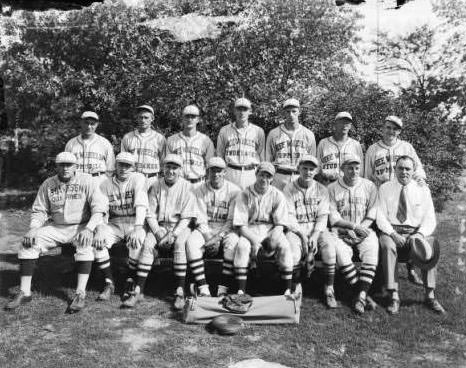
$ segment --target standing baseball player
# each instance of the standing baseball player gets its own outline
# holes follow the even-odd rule
[[[342,163],[348,156],[358,156],[363,163],[363,152],[360,143],[348,135],[352,127],[353,119],[350,113],[346,112],[340,112],[336,115],[333,127],[333,135],[323,139],[319,143],[317,149],[317,157],[321,164],[320,172],[318,176],[320,182],[326,185],[336,181],[340,177],[342,176],[342,172],[340,169]],[[361,176],[363,175],[363,171],[361,171]]]
[[[186,242],[191,232],[188,226],[191,220],[197,217],[196,201],[192,192],[192,187],[190,183],[181,177],[183,161],[179,155],[169,154],[163,160],[164,177],[156,180],[149,189],[149,212],[146,219],[150,231],[147,233],[137,267],[136,285],[132,290],[129,297],[123,302],[122,307],[132,308],[142,298],[145,282],[155,259],[160,253],[173,253],[173,263],[176,285],[174,308],[180,311],[184,306],[184,292],[187,266],[186,249]]]
[[[121,152],[128,152],[134,154],[136,158],[135,171],[145,175],[148,182],[148,187],[154,181],[160,172],[161,168],[161,164],[165,150],[165,137],[158,132],[151,128],[154,121],[154,111],[152,107],[148,105],[141,105],[136,108],[137,114],[136,120],[137,122],[135,130],[126,134],[121,141]]]
[[[133,284],[136,276],[136,267],[146,234],[144,227],[145,219],[148,206],[146,179],[143,174],[134,172],[135,164],[135,158],[133,154],[126,152],[122,152],[116,156],[116,173],[114,177],[106,179],[100,186],[103,193],[109,200],[108,224],[98,224],[94,239],[94,252],[96,265],[105,278],[105,287],[98,297],[98,300],[109,300],[115,289],[110,266],[110,258],[108,250],[116,243],[124,240],[129,250],[128,269],[129,267],[128,283]],[[129,298],[128,293],[124,297]]]
[[[368,307],[374,308],[374,304],[367,294],[372,284],[378,262],[378,256],[379,246],[376,234],[370,227],[376,218],[377,187],[370,181],[360,177],[361,161],[360,156],[348,156],[342,163],[343,177],[328,186],[330,201],[330,213],[329,218],[332,230],[336,235],[334,239],[336,251],[337,264],[348,283],[357,293],[354,305],[354,311],[359,314],[363,314],[367,303],[369,303]],[[357,250],[362,265],[358,275],[352,260],[353,250]]]
[[[288,201],[291,222],[290,229],[286,235],[292,250],[294,267],[293,274],[293,279],[299,280],[299,269],[301,258],[301,251],[306,255],[309,261],[313,259],[318,250],[321,254],[326,278],[324,292],[326,304],[330,308],[337,308],[334,290],[334,283],[336,263],[336,253],[334,243],[328,231],[327,226],[329,211],[329,195],[326,187],[313,179],[318,171],[319,163],[315,156],[308,155],[301,157],[298,165],[299,177],[286,185],[283,191]]]
[[[69,140],[65,147],[65,151],[73,153],[77,158],[77,168],[78,172],[86,172],[97,178],[96,182],[100,184],[106,178],[106,174],[112,177],[115,167],[115,158],[112,144],[107,139],[95,133],[99,123],[99,117],[95,112],[89,111],[85,111],[81,116],[80,124],[81,134]]]
[[[382,130],[382,139],[370,146],[366,153],[365,177],[375,183],[378,187],[382,184],[395,178],[395,171],[394,167],[398,158],[405,155],[412,157],[416,164],[416,170],[413,175],[413,179],[417,181],[420,185],[425,185],[425,180],[426,176],[421,162],[415,150],[411,144],[398,138],[403,127],[402,120],[395,116],[388,116],[385,120]],[[422,285],[422,281],[414,269],[409,261],[406,264],[409,281],[418,285]]]
[[[77,172],[77,159],[71,152],[62,152],[55,157],[57,175],[46,179],[40,187],[32,208],[30,228],[24,237],[18,255],[20,266],[20,292],[6,306],[6,310],[13,310],[32,300],[31,289],[31,282],[34,270],[40,255],[60,244],[72,243],[76,248],[75,258],[78,273],[76,293],[69,306],[67,311],[71,313],[78,312],[85,306],[86,287],[94,258],[92,243],[95,228],[101,221],[108,208],[108,202],[90,175]],[[52,221],[46,225],[48,220]]]
[[[300,159],[303,155],[316,155],[316,142],[313,132],[299,123],[300,109],[300,104],[298,100],[293,98],[286,100],[283,104],[283,113],[285,118],[285,122],[269,132],[266,143],[266,160],[273,163],[276,168],[276,173],[274,177],[273,185],[282,191],[286,184],[297,178],[298,174],[297,166]]]
[[[183,158],[183,172],[182,176],[187,180],[193,184],[199,183],[205,179],[207,162],[215,155],[215,149],[212,140],[206,135],[198,131],[197,128],[200,113],[198,107],[194,105],[189,105],[184,108],[182,112],[182,131],[171,136],[167,139],[166,152],[176,154]]]
[[[436,239],[432,235],[436,226],[435,210],[429,188],[425,185],[420,185],[412,178],[415,172],[416,162],[410,155],[398,157],[395,168],[396,179],[383,183],[379,189],[379,207],[377,217],[377,224],[382,233],[380,237],[382,268],[383,266],[386,288],[390,295],[390,300],[387,310],[390,314],[398,314],[400,305],[396,268],[397,257],[404,253],[405,257],[412,258],[412,242],[417,240],[424,248],[421,253],[425,256],[427,263],[433,264],[420,264],[427,267],[422,271],[425,290],[425,303],[433,311],[440,314],[444,314],[445,310],[435,297],[434,292],[436,284],[436,263],[439,259],[434,256]]]
[[[265,157],[265,134],[263,129],[249,122],[249,117],[251,113],[251,104],[249,100],[245,98],[240,98],[235,101],[234,108],[235,122],[222,127],[219,133],[217,141],[217,155],[225,160],[227,166],[225,178],[237,185],[242,189],[244,189],[255,182],[255,170],[258,165]]]
[[[289,243],[284,233],[289,224],[289,217],[287,201],[283,193],[271,184],[275,173],[275,167],[269,162],[261,162],[256,171],[256,182],[241,192],[236,199],[233,214],[233,226],[238,227],[240,236],[234,260],[235,277],[238,283],[238,293],[242,294],[246,292],[248,264],[255,269],[257,261],[269,258],[275,259],[279,269],[284,285],[283,290],[286,295],[291,294],[292,285],[293,259]]]
[[[208,181],[194,189],[194,194],[197,200],[199,214],[196,224],[196,228],[191,234],[187,242],[187,258],[189,266],[199,289],[199,296],[211,296],[205,277],[203,255],[223,257],[222,278],[218,287],[217,296],[226,295],[233,284],[233,267],[234,255],[239,237],[233,229],[232,219],[234,200],[241,190],[238,186],[224,179],[226,167],[224,160],[219,157],[213,157],[207,162]]]

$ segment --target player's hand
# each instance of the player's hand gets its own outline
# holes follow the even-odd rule
[[[356,225],[354,229],[355,234],[359,237],[362,238],[366,238],[370,233],[370,229],[362,226],[360,225]]]
[[[171,231],[167,233],[166,234],[160,241],[159,244],[160,247],[172,245],[174,243],[176,238],[172,231]]]
[[[92,233],[94,232],[87,228],[85,228],[79,232],[76,237],[76,240],[78,244],[78,246],[83,247],[88,247],[92,245],[93,239],[94,234]]]
[[[154,234],[154,235],[158,243],[166,236],[167,232],[164,228],[160,227]]]
[[[36,234],[38,229],[31,229],[24,235],[23,239],[22,244],[24,248],[30,248],[34,246],[35,244],[35,240]]]
[[[314,233],[310,236],[308,245],[309,253],[307,254],[314,256],[318,251],[318,241],[320,234],[321,233]]]
[[[129,234],[127,242],[128,247],[132,248],[133,249],[138,249],[143,246],[142,245],[144,241],[146,234],[145,229],[141,226],[135,226],[132,232]]]
[[[399,234],[395,232],[393,232],[390,236],[394,242],[395,242],[396,246],[401,248],[405,246],[406,242],[406,239],[402,236]]]
[[[95,234],[94,235],[92,245],[95,249],[100,250],[104,249],[104,248],[106,245],[106,240],[104,231],[99,227],[97,227],[97,230]]]

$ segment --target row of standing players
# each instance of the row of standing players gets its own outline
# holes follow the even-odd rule
[[[187,106],[182,113],[183,131],[166,139],[151,128],[155,113],[149,105],[137,107],[137,128],[122,139],[121,152],[117,157],[115,177],[110,177],[115,165],[111,144],[95,133],[99,117],[93,112],[83,112],[81,123],[82,134],[67,143],[65,150],[74,154],[63,153],[56,157],[58,175],[42,185],[34,205],[30,231],[26,236],[20,251],[21,292],[7,305],[7,309],[14,309],[31,299],[30,286],[33,264],[41,252],[57,244],[73,240],[77,243],[78,281],[77,292],[69,307],[70,312],[83,308],[90,261],[95,260],[107,283],[98,299],[107,300],[114,290],[108,248],[118,241],[125,239],[129,249],[129,273],[122,306],[133,307],[141,297],[145,281],[156,256],[169,250],[173,253],[175,274],[177,281],[174,306],[182,309],[187,265],[191,269],[201,295],[211,295],[205,280],[203,253],[216,254],[221,250],[224,259],[221,282],[217,294],[225,294],[232,288],[234,278],[239,293],[245,292],[248,268],[255,267],[256,259],[271,258],[277,262],[284,285],[284,294],[290,294],[298,283],[303,259],[309,260],[320,250],[326,277],[324,292],[326,304],[332,308],[337,307],[333,287],[336,264],[356,292],[354,309],[358,314],[375,304],[367,295],[376,271],[379,249],[377,236],[370,226],[377,219],[385,262],[386,286],[390,296],[388,311],[397,314],[399,306],[395,268],[397,247],[405,248],[411,238],[429,238],[435,228],[435,214],[422,166],[412,146],[398,138],[402,128],[402,120],[393,116],[387,117],[382,129],[382,139],[368,149],[364,166],[361,144],[348,136],[353,117],[347,112],[338,113],[335,119],[333,136],[322,140],[317,149],[313,133],[299,123],[300,104],[295,98],[283,103],[285,122],[270,132],[266,142],[263,130],[248,121],[252,106],[246,98],[235,100],[235,122],[221,128],[217,142],[217,158],[211,139],[196,130],[200,113],[196,106]],[[379,224],[377,213],[381,203],[388,198],[377,198],[377,187],[395,177],[395,164],[400,157],[401,167],[407,166],[409,181],[415,189],[406,202],[401,176],[397,176],[399,186],[388,191],[386,196],[397,194],[387,202],[385,214],[386,220]],[[444,311],[434,296],[435,267],[421,262],[428,306],[438,312]],[[98,183],[101,190],[91,190],[80,184],[72,187],[63,175],[65,165],[73,180],[77,180],[76,169],[93,175],[91,187]],[[357,249],[363,264],[358,273],[352,261],[352,249]],[[55,234],[60,226],[66,228],[67,240]],[[106,224],[100,224],[97,213],[108,213]],[[54,229],[43,226],[51,215]],[[404,219],[395,216],[404,205]],[[54,206],[59,208],[59,215],[54,217]],[[429,249],[430,242],[419,242]],[[316,174],[322,185],[313,180]],[[332,231],[327,230],[327,220],[331,225]],[[163,179],[159,174],[163,162]],[[364,174],[375,182],[360,177]]]

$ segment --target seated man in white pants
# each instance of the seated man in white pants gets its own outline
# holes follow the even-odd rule
[[[436,313],[443,314],[445,310],[434,296],[434,291],[436,284],[436,269],[435,264],[438,259],[435,254],[434,250],[438,250],[437,240],[432,236],[436,226],[435,212],[429,188],[425,185],[419,183],[413,178],[416,171],[416,160],[411,156],[405,155],[398,158],[396,162],[395,171],[396,178],[381,185],[379,191],[379,207],[377,217],[377,225],[383,233],[380,238],[382,267],[384,272],[386,288],[390,295],[390,301],[386,311],[391,314],[398,314],[400,303],[399,299],[396,267],[398,257],[402,252],[410,261],[413,256],[411,247],[414,240],[418,240],[424,249],[423,253],[427,256],[425,261],[417,265],[421,268],[423,282],[425,289],[425,304]]]
[[[293,259],[289,243],[284,233],[289,224],[289,218],[287,202],[283,193],[271,184],[276,170],[270,162],[261,162],[256,171],[256,182],[241,192],[236,199],[233,214],[233,226],[238,227],[240,236],[238,243],[234,261],[235,277],[238,283],[238,293],[242,295],[246,291],[248,264],[252,268],[256,267],[257,260],[273,257],[277,263],[284,285],[283,289],[285,294],[291,294],[292,282]]]
[[[163,160],[164,177],[156,180],[151,186],[148,193],[149,209],[146,219],[150,231],[147,233],[137,267],[136,285],[129,298],[124,301],[122,307],[131,308],[142,298],[145,283],[154,261],[161,251],[173,253],[173,265],[176,282],[176,287],[174,303],[174,308],[179,310],[183,308],[185,303],[184,294],[187,265],[186,252],[186,242],[191,232],[188,226],[192,219],[197,217],[196,205],[191,183],[181,177],[183,161],[179,155],[169,154]]]
[[[234,200],[241,190],[237,185],[225,180],[226,163],[220,157],[212,157],[207,164],[207,181],[193,190],[198,205],[199,215],[196,222],[196,228],[191,234],[187,242],[187,258],[189,266],[199,289],[199,296],[211,296],[205,277],[203,253],[223,258],[222,277],[218,287],[217,296],[222,296],[227,294],[233,283],[233,261],[237,243],[239,238],[232,225],[232,216]]]
[[[116,156],[116,173],[114,177],[106,179],[100,186],[102,193],[108,198],[109,204],[108,223],[98,225],[94,238],[94,252],[96,265],[105,278],[105,287],[98,297],[98,300],[108,300],[115,290],[110,265],[110,258],[108,250],[116,243],[124,240],[129,250],[127,283],[127,287],[123,296],[123,300],[129,297],[128,293],[135,281],[137,264],[146,234],[144,226],[148,203],[146,183],[146,177],[141,173],[134,172],[135,166],[135,156],[128,152],[122,152]]]
[[[329,211],[329,195],[326,187],[314,180],[319,168],[318,159],[314,156],[308,155],[301,158],[298,165],[299,177],[285,186],[283,191],[288,201],[291,221],[290,230],[286,235],[292,249],[294,266],[293,275],[293,280],[299,280],[299,271],[302,251],[307,255],[308,261],[313,259],[315,254],[320,251],[324,266],[325,278],[324,294],[326,303],[329,308],[336,308],[337,304],[334,293],[334,282],[336,258],[335,245],[330,236],[327,226]]]
[[[75,258],[78,276],[76,293],[69,306],[67,311],[71,313],[79,312],[85,305],[86,288],[94,257],[92,244],[95,227],[102,221],[103,214],[107,212],[108,202],[105,196],[103,196],[94,180],[89,174],[77,173],[77,160],[74,154],[67,152],[62,152],[56,156],[57,175],[46,179],[40,187],[32,209],[30,229],[24,237],[18,255],[20,263],[20,292],[4,308],[11,311],[32,300],[31,289],[31,282],[34,270],[40,255],[60,244],[72,243],[76,248]],[[46,224],[48,220],[52,221]]]
[[[367,303],[370,308],[374,308],[374,303],[367,295],[374,278],[378,261],[378,254],[379,246],[376,234],[370,227],[376,218],[377,209],[376,205],[377,199],[377,189],[374,183],[366,179],[360,177],[361,161],[360,156],[349,156],[344,159],[341,166],[344,176],[328,186],[330,201],[330,224],[335,235],[334,239],[336,251],[337,264],[345,278],[357,294],[354,304],[354,311],[359,314],[363,314]],[[352,260],[353,250],[357,250],[362,263],[359,276]]]

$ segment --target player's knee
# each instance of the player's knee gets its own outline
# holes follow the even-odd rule
[[[392,239],[387,235],[381,235],[379,240],[380,248],[382,252],[396,252],[396,245]]]
[[[251,250],[251,243],[246,238],[242,237],[241,236],[237,244],[237,249],[236,251],[238,255],[242,256],[247,255],[248,257]]]
[[[76,248],[76,252],[74,257],[76,262],[94,261],[95,257],[94,256],[94,248],[93,248],[89,246],[87,247],[78,247]]]

